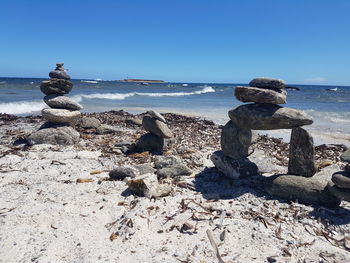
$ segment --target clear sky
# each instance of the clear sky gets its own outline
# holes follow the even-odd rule
[[[160,79],[179,82],[207,82],[246,83],[252,78],[260,76],[281,78],[290,83],[350,85],[350,0],[171,0],[126,0],[122,1],[102,0],[91,1],[87,0],[0,0],[0,77],[46,77],[56,62],[63,61],[73,78],[99,78],[106,79],[143,78]]]

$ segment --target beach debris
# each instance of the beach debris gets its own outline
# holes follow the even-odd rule
[[[223,259],[222,259],[220,254],[219,251],[218,247],[215,241],[211,230],[209,229],[208,228],[206,232],[211,245],[212,245],[213,248],[216,256],[219,263],[224,263]]]
[[[290,142],[289,159],[288,170],[288,174],[297,175],[308,177],[313,176],[316,172],[316,168],[314,158],[314,153],[315,151],[312,136],[304,129],[300,127],[292,129],[291,137]]]
[[[87,183],[95,181],[91,178],[78,178],[76,181],[76,183]]]
[[[48,143],[49,144],[72,145],[79,141],[80,134],[73,128],[79,121],[81,117],[80,109],[82,109],[82,106],[74,101],[67,97],[63,97],[63,95],[67,94],[72,90],[73,84],[70,80],[70,76],[65,71],[62,63],[57,63],[55,70],[50,72],[49,75],[51,79],[43,81],[40,86],[40,90],[45,94],[44,101],[50,108],[44,108],[42,111],[42,117],[48,122],[41,126],[39,130],[31,134],[27,139],[29,145]]]

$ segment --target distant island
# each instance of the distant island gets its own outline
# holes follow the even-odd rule
[[[123,82],[134,82],[149,83],[165,83],[165,81],[161,80],[155,80],[139,79],[126,79],[122,80],[119,81]]]

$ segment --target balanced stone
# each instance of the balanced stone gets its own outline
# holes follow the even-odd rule
[[[235,95],[237,99],[243,102],[269,103],[276,104],[285,104],[286,102],[286,97],[287,93],[283,90],[276,90],[259,88],[253,87],[249,87],[237,86],[235,89]]]
[[[344,200],[350,202],[350,190],[348,189],[341,188],[334,184],[334,182],[330,181],[327,186],[327,188],[332,195],[341,200]]]
[[[42,117],[48,121],[54,123],[70,123],[71,125],[75,125],[81,117],[81,113],[79,111],[62,109],[61,109],[46,108],[42,110]]]
[[[211,160],[217,169],[221,172],[227,177],[233,179],[235,179],[247,177],[259,174],[259,170],[256,164],[252,162],[247,158],[243,158],[239,160],[235,160],[231,158],[224,155],[222,151],[217,151],[212,154],[211,159]]]
[[[159,113],[158,112],[153,110],[150,110],[145,113],[152,118],[154,118],[164,123],[166,123],[166,121],[164,117]]]
[[[79,141],[80,135],[75,129],[70,126],[66,125],[53,125],[49,123],[45,123],[39,130],[31,134],[27,139],[29,145],[40,144],[50,144],[69,145],[73,145]]]
[[[335,207],[339,206],[340,202],[339,198],[335,197],[328,191],[326,186],[327,184],[315,177],[311,177],[309,178],[300,176],[290,175],[278,175],[270,178],[266,180],[265,186],[265,190],[270,194],[282,198],[289,200],[297,200],[301,203],[315,205],[320,205],[328,207]]]
[[[308,177],[313,176],[316,172],[316,168],[314,160],[314,145],[312,136],[304,129],[299,127],[294,129],[293,127],[291,135],[289,157],[288,174],[297,175]]]
[[[165,123],[158,120],[149,116],[144,116],[143,119],[142,124],[145,130],[146,130],[160,137],[165,138],[169,138],[173,137],[173,134]]]
[[[59,70],[54,70],[49,73],[49,77],[53,79],[60,79],[69,80],[72,78],[65,72],[67,71]]]
[[[251,145],[253,136],[252,130],[248,128],[240,127],[236,126],[232,121],[228,121],[222,129],[221,136],[221,148],[224,154],[225,155],[230,157],[234,159],[238,159],[246,157],[249,153],[249,149]]]
[[[41,82],[40,89],[45,95],[58,94],[68,94],[72,89],[73,85],[70,81],[62,79],[50,79],[52,80],[47,80]]]
[[[53,108],[68,109],[75,110],[79,110],[83,108],[79,103],[77,103],[69,98],[61,95],[48,95],[44,97],[44,102],[49,106]]]
[[[231,120],[237,125],[241,127],[249,128],[255,130],[264,130],[285,129],[289,129],[300,126],[312,124],[313,122],[312,118],[304,112],[294,109],[272,104],[248,104],[242,105],[234,109],[230,110],[228,114]]]
[[[346,150],[340,157],[340,159],[344,162],[350,163],[350,148]]]
[[[70,80],[70,77],[66,72],[63,66],[65,64],[63,63],[56,63],[56,67],[55,70],[54,70],[49,73],[49,77],[51,78],[62,79]]]
[[[249,84],[249,86],[254,87],[272,89],[283,89],[285,88],[285,84],[283,80],[268,78],[254,78]]]
[[[163,148],[165,147],[166,143],[165,144],[165,139],[156,135],[151,133],[149,133],[142,135],[136,142],[136,143],[134,151],[139,152],[143,152],[147,151],[155,153],[159,153],[163,152]]]
[[[350,172],[344,171],[340,171],[335,173],[332,175],[332,180],[335,185],[340,188],[343,188],[350,189]]]

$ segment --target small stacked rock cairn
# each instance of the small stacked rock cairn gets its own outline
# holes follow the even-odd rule
[[[42,81],[39,89],[45,94],[44,101],[49,107],[42,110],[42,116],[47,122],[41,126],[39,130],[30,135],[27,142],[32,145],[35,144],[44,144],[42,143],[53,144],[70,145],[76,143],[79,139],[80,135],[73,127],[77,124],[81,117],[80,109],[82,109],[82,106],[64,95],[69,93],[72,89],[73,85],[70,80],[70,76],[68,75],[63,67],[64,63],[57,63],[55,69],[48,74],[51,79]]]
[[[340,199],[340,200],[344,200],[350,202],[350,148],[341,155],[341,161],[345,162],[347,163],[343,171],[342,171],[337,172],[332,175],[331,183],[330,181],[327,186],[331,194]]]
[[[167,126],[165,118],[159,113],[155,111],[151,110],[146,112],[146,114],[142,120],[142,125],[148,133],[140,137],[137,141],[135,147],[135,152],[143,152],[148,151],[154,153],[162,153],[164,148],[168,145],[169,139],[173,137],[171,130]]]
[[[239,86],[235,88],[235,95],[237,99],[243,102],[250,102],[229,111],[228,114],[231,120],[223,127],[221,135],[221,146],[222,150],[214,152],[211,159],[216,167],[226,176],[234,179],[256,175],[260,173],[259,169],[256,164],[249,160],[249,155],[253,152],[252,149],[256,137],[254,130],[292,129],[291,136],[289,157],[288,174],[271,176],[265,182],[265,190],[270,194],[279,197],[291,200],[297,200],[303,203],[321,205],[329,207],[337,207],[340,203],[339,198],[333,196],[327,188],[327,180],[326,176],[313,176],[316,172],[316,168],[314,160],[314,146],[312,136],[304,129],[301,126],[313,124],[313,120],[305,112],[291,108],[283,107],[277,104],[286,104],[286,94],[284,81],[276,79],[266,78],[256,78],[249,83],[249,87]]]
[[[290,174],[299,175],[308,177],[313,175],[316,171],[314,163],[314,151],[313,140],[310,134],[299,126],[313,124],[312,119],[305,113],[295,109],[280,106],[277,104],[286,104],[286,94],[284,81],[276,79],[266,78],[256,78],[249,83],[249,87],[239,86],[235,87],[235,95],[237,99],[243,102],[252,102],[254,103],[245,104],[229,111],[228,114],[231,120],[223,127],[221,135],[221,145],[222,151],[218,151],[213,154],[211,158],[217,168],[222,171],[225,175],[234,179],[259,173],[257,166],[250,162],[248,158],[252,147],[257,137],[254,130],[292,129],[290,158],[288,172]]]

